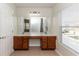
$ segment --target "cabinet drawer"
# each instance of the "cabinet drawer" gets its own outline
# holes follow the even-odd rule
[[[43,36],[41,39],[41,48],[43,49],[47,49],[47,43],[48,45],[47,38],[48,37]]]
[[[23,49],[28,49],[29,45],[29,43],[28,39],[23,39]]]

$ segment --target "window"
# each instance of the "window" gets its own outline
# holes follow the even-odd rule
[[[63,10],[62,13],[61,17],[62,21],[62,43],[69,47],[75,51],[79,53],[79,5],[77,6],[78,5],[73,5]]]
[[[62,26],[62,43],[73,49],[78,52],[79,52],[79,27],[77,26]]]

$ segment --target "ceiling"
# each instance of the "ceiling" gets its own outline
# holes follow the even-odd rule
[[[52,7],[56,4],[54,3],[16,3],[15,5],[18,7]]]

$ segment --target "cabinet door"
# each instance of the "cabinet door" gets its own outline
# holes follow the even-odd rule
[[[28,49],[29,48],[29,44],[28,37],[22,37],[23,43],[23,49]]]
[[[41,40],[41,48],[43,49],[47,49],[47,43],[48,45],[47,41],[47,37],[45,36],[43,36]]]
[[[15,36],[14,39],[14,49],[22,49],[22,41],[21,37]]]
[[[48,49],[55,49],[56,47],[56,36],[48,36]]]

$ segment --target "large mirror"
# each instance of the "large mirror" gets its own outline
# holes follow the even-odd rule
[[[30,32],[28,33],[44,33],[48,31],[47,20],[46,22],[46,17],[39,17],[33,16],[29,18],[19,17],[18,20],[18,33],[22,34]]]
[[[34,33],[38,33],[46,31],[45,30],[44,27],[45,29],[45,21],[46,21],[45,17],[31,17],[30,22],[30,32]]]

